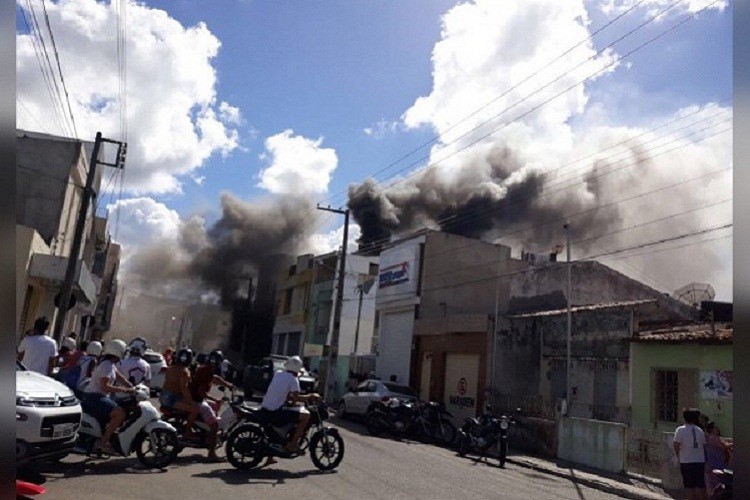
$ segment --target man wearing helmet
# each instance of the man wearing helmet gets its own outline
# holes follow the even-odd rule
[[[140,338],[135,338],[131,343],[129,347],[130,356],[120,362],[119,369],[131,383],[136,384],[144,383],[146,386],[150,386],[151,378],[151,370],[150,366],[141,356],[146,352],[147,348],[146,342]]]
[[[291,454],[299,454],[299,443],[306,428],[310,417],[309,413],[305,408],[296,406],[290,407],[286,406],[287,401],[298,402],[313,402],[320,399],[319,395],[315,393],[306,395],[300,395],[301,389],[297,377],[303,366],[303,363],[299,356],[294,356],[285,361],[284,370],[276,371],[261,404],[262,409],[271,413],[271,420],[280,426],[289,423],[297,423],[294,435],[289,443],[285,447],[285,451]],[[267,464],[274,463],[273,459],[269,457]]]
[[[102,344],[97,341],[93,341],[86,344],[85,354],[81,358],[78,363],[81,368],[79,378],[77,381],[76,386],[80,389],[83,381],[90,378],[97,363],[97,359],[101,354],[103,350]]]
[[[191,350],[184,348],[178,350],[174,358],[174,363],[166,369],[164,383],[159,400],[161,405],[166,408],[179,410],[187,413],[185,439],[193,440],[198,437],[194,431],[194,426],[199,414],[200,408],[198,404],[194,401],[190,391],[191,374],[189,368],[193,361],[193,354]]]
[[[97,444],[97,448],[108,454],[116,453],[110,442],[115,431],[122,423],[126,415],[126,411],[110,398],[110,394],[121,393],[131,393],[135,390],[128,380],[116,369],[116,365],[125,355],[127,347],[124,341],[117,339],[113,339],[106,343],[101,362],[97,365],[92,374],[90,383],[83,389],[82,407],[84,411],[101,422],[107,422],[106,427],[101,439]],[[115,381],[120,382],[122,386],[115,385]]]

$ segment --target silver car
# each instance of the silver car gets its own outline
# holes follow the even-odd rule
[[[151,380],[150,387],[152,395],[160,393],[164,383],[164,376],[167,368],[167,364],[162,354],[151,350],[147,350],[142,357],[150,366],[151,370]]]
[[[359,384],[356,391],[349,391],[342,396],[337,411],[337,416],[358,415],[364,415],[372,402],[388,397],[395,397],[403,401],[418,399],[417,393],[409,387],[390,382],[386,382],[379,380],[367,380]]]

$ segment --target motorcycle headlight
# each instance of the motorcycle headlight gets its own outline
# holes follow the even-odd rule
[[[504,430],[507,430],[509,427],[509,425],[507,421],[501,421],[500,424],[500,428]]]

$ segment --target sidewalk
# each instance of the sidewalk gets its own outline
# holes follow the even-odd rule
[[[675,498],[663,490],[659,481],[644,477],[630,474],[617,474],[599,470],[557,459],[550,460],[522,455],[514,455],[507,458],[508,463],[532,469],[540,472],[549,474],[576,482],[586,486],[626,498],[641,500],[661,500]]]

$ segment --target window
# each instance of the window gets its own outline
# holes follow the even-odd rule
[[[283,306],[283,310],[282,314],[287,315],[285,314],[290,314],[291,310],[291,306],[292,302],[294,288],[290,288],[285,291],[285,297]]]
[[[698,371],[694,369],[652,369],[652,420],[656,421],[676,423],[680,421],[682,408],[696,407],[698,403]]]
[[[289,356],[300,355],[300,348],[301,332],[291,332],[287,334],[286,352],[285,354]]]

